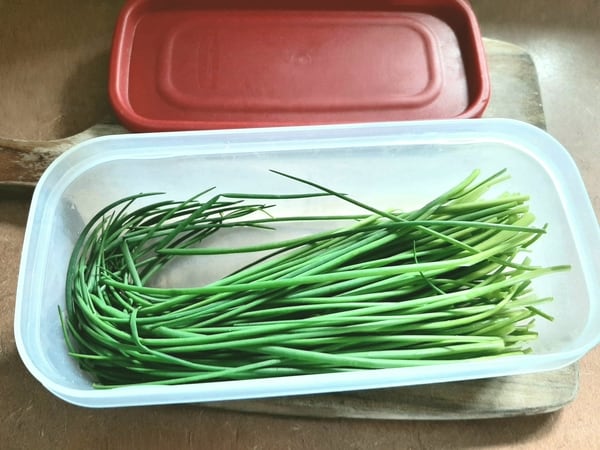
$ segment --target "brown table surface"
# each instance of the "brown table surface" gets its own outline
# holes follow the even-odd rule
[[[192,406],[113,410],[82,409],[62,402],[43,389],[29,374],[19,360],[12,335],[14,301],[19,259],[28,205],[28,193],[20,189],[3,189],[0,201],[0,308],[0,448],[341,448],[585,448],[600,448],[600,419],[596,411],[596,397],[600,390],[600,349],[593,350],[580,363],[580,389],[577,399],[560,411],[551,414],[507,419],[464,421],[391,421],[293,418],[220,411]],[[0,17],[4,18],[0,32],[0,136],[29,139],[48,139],[70,135],[98,121],[110,112],[106,96],[106,70],[112,29],[121,1],[106,2],[65,0],[25,5],[0,0]],[[600,182],[592,174],[599,173],[600,161],[589,149],[581,149],[581,136],[573,135],[561,140],[568,149],[575,148],[574,156],[580,167],[597,211],[600,197]],[[571,121],[582,111],[569,111],[566,119]],[[487,14],[481,2],[473,4]]]

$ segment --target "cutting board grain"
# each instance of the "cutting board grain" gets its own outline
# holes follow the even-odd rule
[[[25,185],[34,186],[44,172],[54,159],[67,150],[79,143],[92,138],[106,135],[126,133],[128,131],[117,123],[109,123],[115,119],[108,118],[106,123],[97,124],[75,135],[65,138],[48,141],[12,139],[0,137],[0,185]]]
[[[231,410],[308,417],[335,417],[381,419],[432,420],[471,419],[493,418],[540,414],[558,410],[573,399],[576,394],[578,372],[576,364],[563,369],[549,372],[471,381],[455,382],[428,385],[320,395],[314,395],[212,403],[207,406]]]
[[[433,419],[437,420],[494,418],[545,413],[560,409],[576,398],[578,386],[578,366],[574,364],[559,370],[508,377],[418,386],[327,394],[211,403],[201,405],[206,407],[266,414],[309,417],[336,417],[370,419]],[[537,75],[533,61],[526,51],[509,43],[485,38],[492,89],[492,98],[484,117],[503,117],[526,121],[544,129],[545,121]],[[98,136],[127,132],[113,118],[68,138],[49,141],[31,141],[0,138],[0,196],[14,196],[17,189],[31,189],[51,162],[62,153],[77,143]]]

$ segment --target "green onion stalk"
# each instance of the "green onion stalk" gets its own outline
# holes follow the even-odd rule
[[[547,227],[535,227],[527,195],[509,193],[488,199],[489,188],[508,179],[504,170],[482,180],[478,171],[415,211],[381,210],[341,192],[289,174],[273,172],[311,189],[308,193],[293,194],[213,193],[211,188],[187,200],[152,200],[156,194],[144,193],[123,198],[103,208],[87,223],[74,247],[67,271],[65,309],[59,312],[68,351],[99,388],[152,384],[166,385],[430,365],[527,354],[536,335],[535,318],[553,319],[539,307],[553,298],[537,296],[532,287],[533,279],[566,270],[567,266],[542,267],[534,265],[527,255],[531,246],[546,233]],[[256,254],[253,262],[207,284],[185,287],[161,287],[153,283],[174,259],[206,255],[243,254]],[[277,202],[309,201],[326,195],[360,209],[361,214],[284,216],[276,215]],[[242,233],[251,228],[269,236],[265,243],[216,248],[203,241],[227,230]],[[280,241],[270,237],[278,227],[317,222],[326,230]],[[144,206],[134,207],[142,199],[151,201]]]

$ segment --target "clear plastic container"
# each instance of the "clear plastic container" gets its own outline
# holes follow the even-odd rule
[[[89,407],[107,407],[198,402],[366,389],[493,377],[556,369],[578,360],[600,341],[600,235],[597,220],[577,168],[566,150],[551,136],[538,128],[516,121],[497,119],[475,119],[413,122],[142,134],[101,137],[80,144],[58,158],[43,175],[34,193],[23,248],[16,303],[15,336],[19,354],[30,372],[50,391],[68,402]],[[115,199],[144,191],[163,191],[168,198],[182,199],[213,185],[220,191],[298,192],[298,185],[268,171],[275,169],[317,181],[380,207],[415,208],[458,182],[477,167],[486,175],[507,168],[512,177],[501,189],[531,194],[531,207],[540,224],[549,223],[549,233],[534,246],[531,257],[539,265],[572,264],[572,271],[548,276],[534,286],[540,295],[551,295],[556,299],[544,309],[556,318],[555,322],[538,321],[537,328],[540,334],[532,354],[477,362],[456,362],[444,366],[375,370],[242,381],[212,382],[178,386],[128,387],[97,391],[67,353],[56,308],[63,304],[67,261],[80,231],[95,212]],[[323,199],[316,209],[332,211],[342,203]],[[307,212],[308,204],[295,201],[292,212]]]

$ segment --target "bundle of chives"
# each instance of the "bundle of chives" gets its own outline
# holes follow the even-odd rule
[[[146,193],[127,197],[105,207],[85,226],[70,258],[66,287],[66,310],[60,317],[69,352],[94,379],[96,388],[136,384],[177,384],[216,380],[231,380],[366,369],[407,367],[528,353],[527,343],[538,336],[533,328],[535,315],[551,319],[537,307],[551,298],[537,298],[531,287],[531,280],[569,267],[536,267],[520,255],[545,233],[545,228],[534,227],[527,196],[509,193],[489,200],[483,197],[490,187],[506,179],[504,170],[478,183],[478,171],[474,171],[467,179],[419,209],[408,213],[383,211],[315,183],[286,174],[275,172],[316,189],[317,193],[289,195],[265,194],[221,194],[199,201],[209,190],[185,201],[159,201],[133,210],[132,204]],[[206,285],[186,288],[153,287],[150,283],[175,256],[259,252],[270,250],[269,255]],[[269,230],[281,222],[346,221],[348,226],[284,241],[234,248],[201,247],[202,240],[222,230],[248,227]],[[273,206],[252,201],[274,199],[285,201],[326,195],[363,208],[364,214],[342,216],[256,217],[256,213],[272,211]]]

